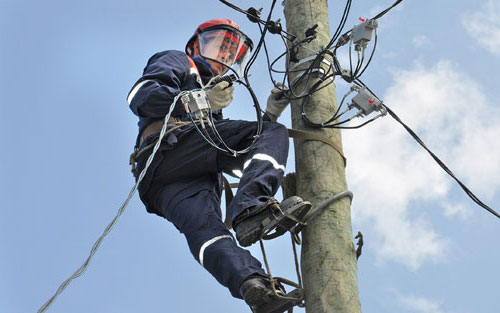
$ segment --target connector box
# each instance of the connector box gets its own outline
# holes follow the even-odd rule
[[[205,115],[204,112],[209,110],[210,108],[209,102],[207,97],[207,93],[203,90],[196,91],[190,91],[187,95],[182,96],[181,100],[185,108],[188,113],[194,113],[197,117],[201,117]]]
[[[356,108],[360,111],[360,115],[364,115],[364,116],[368,115],[374,111],[383,111],[382,101],[381,101],[370,92],[366,87],[362,87],[362,88],[358,90],[358,94],[352,98],[351,106]]]
[[[371,40],[373,31],[375,29],[378,27],[378,21],[373,19],[368,19],[363,22],[353,27],[352,32],[352,40],[355,45],[361,45],[365,47],[366,47],[367,43]]]

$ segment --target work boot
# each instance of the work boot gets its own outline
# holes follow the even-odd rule
[[[270,198],[265,204],[247,209],[237,216],[233,224],[237,239],[240,245],[244,247],[249,246],[262,238],[265,234],[269,234],[274,228],[276,230],[271,238],[275,238],[283,234],[299,222],[311,208],[310,202],[304,202],[299,196],[293,196],[283,201],[280,205],[276,199]]]
[[[277,299],[272,289],[270,281],[266,278],[259,276],[251,276],[242,283],[240,287],[240,293],[243,298],[247,304],[251,307],[253,312],[259,313],[263,310],[259,310],[261,307],[274,301]],[[278,295],[284,295],[285,293],[283,286],[279,283],[276,287]]]
[[[287,311],[289,312],[293,307],[302,303],[304,298],[304,294],[302,289],[296,289],[287,294],[282,284],[276,281],[275,282],[276,295],[272,289],[270,281],[266,278],[259,276],[252,276],[244,281],[240,287],[240,293],[248,305],[250,306],[253,313],[282,313]]]

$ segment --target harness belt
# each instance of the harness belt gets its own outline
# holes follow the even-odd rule
[[[343,153],[341,146],[329,138],[320,134],[294,129],[288,129],[289,137],[300,140],[305,140],[320,141],[327,144],[335,150],[340,155],[344,162],[344,167],[346,166],[347,160]],[[144,129],[139,140],[139,145],[140,147],[146,138],[158,132],[160,132],[163,126],[163,121],[159,120],[150,124]],[[155,145],[156,141],[139,150],[135,150],[130,156],[129,163],[132,168],[131,170],[135,177],[137,177],[136,163],[139,157],[145,152],[151,149]],[[177,117],[172,117],[168,120],[167,125],[169,128],[165,134],[166,135],[180,128],[193,123],[190,121],[183,121]],[[199,120],[194,121],[199,123]]]
[[[138,174],[137,172],[136,165],[137,161],[141,155],[145,152],[150,150],[156,143],[156,139],[155,141],[139,150],[137,147],[131,155],[130,154],[129,163],[131,166],[131,171],[136,179]],[[139,148],[146,138],[158,132],[160,132],[163,126],[163,120],[158,121],[154,122],[147,126],[142,133],[139,140]],[[192,123],[191,121],[183,121],[179,118],[171,117],[167,123],[168,128],[164,135],[167,135],[176,130]]]
[[[139,147],[141,146],[145,139],[155,133],[160,132],[163,126],[163,120],[159,120],[150,124],[145,128],[140,137],[139,142]],[[179,118],[175,117],[171,117],[168,121],[166,125],[170,127],[180,125],[182,124],[183,126],[191,123],[192,122],[183,121]]]

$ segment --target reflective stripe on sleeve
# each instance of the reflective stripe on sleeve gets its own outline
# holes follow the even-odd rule
[[[153,82],[153,80],[144,80],[135,85],[131,92],[129,94],[127,98],[127,101],[129,104],[130,105],[134,97],[141,87],[148,82]]]

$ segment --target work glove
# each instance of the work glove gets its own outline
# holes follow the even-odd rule
[[[229,83],[225,81],[221,81],[213,86],[208,92],[208,99],[211,106],[212,110],[219,110],[224,108],[228,106],[232,100],[233,96],[234,87]],[[217,78],[217,77],[212,78],[211,81]]]
[[[290,101],[285,95],[285,91],[289,89],[281,83],[277,83],[276,87],[272,89],[270,94],[267,100],[266,108],[266,112],[274,115],[278,118],[290,102]]]

